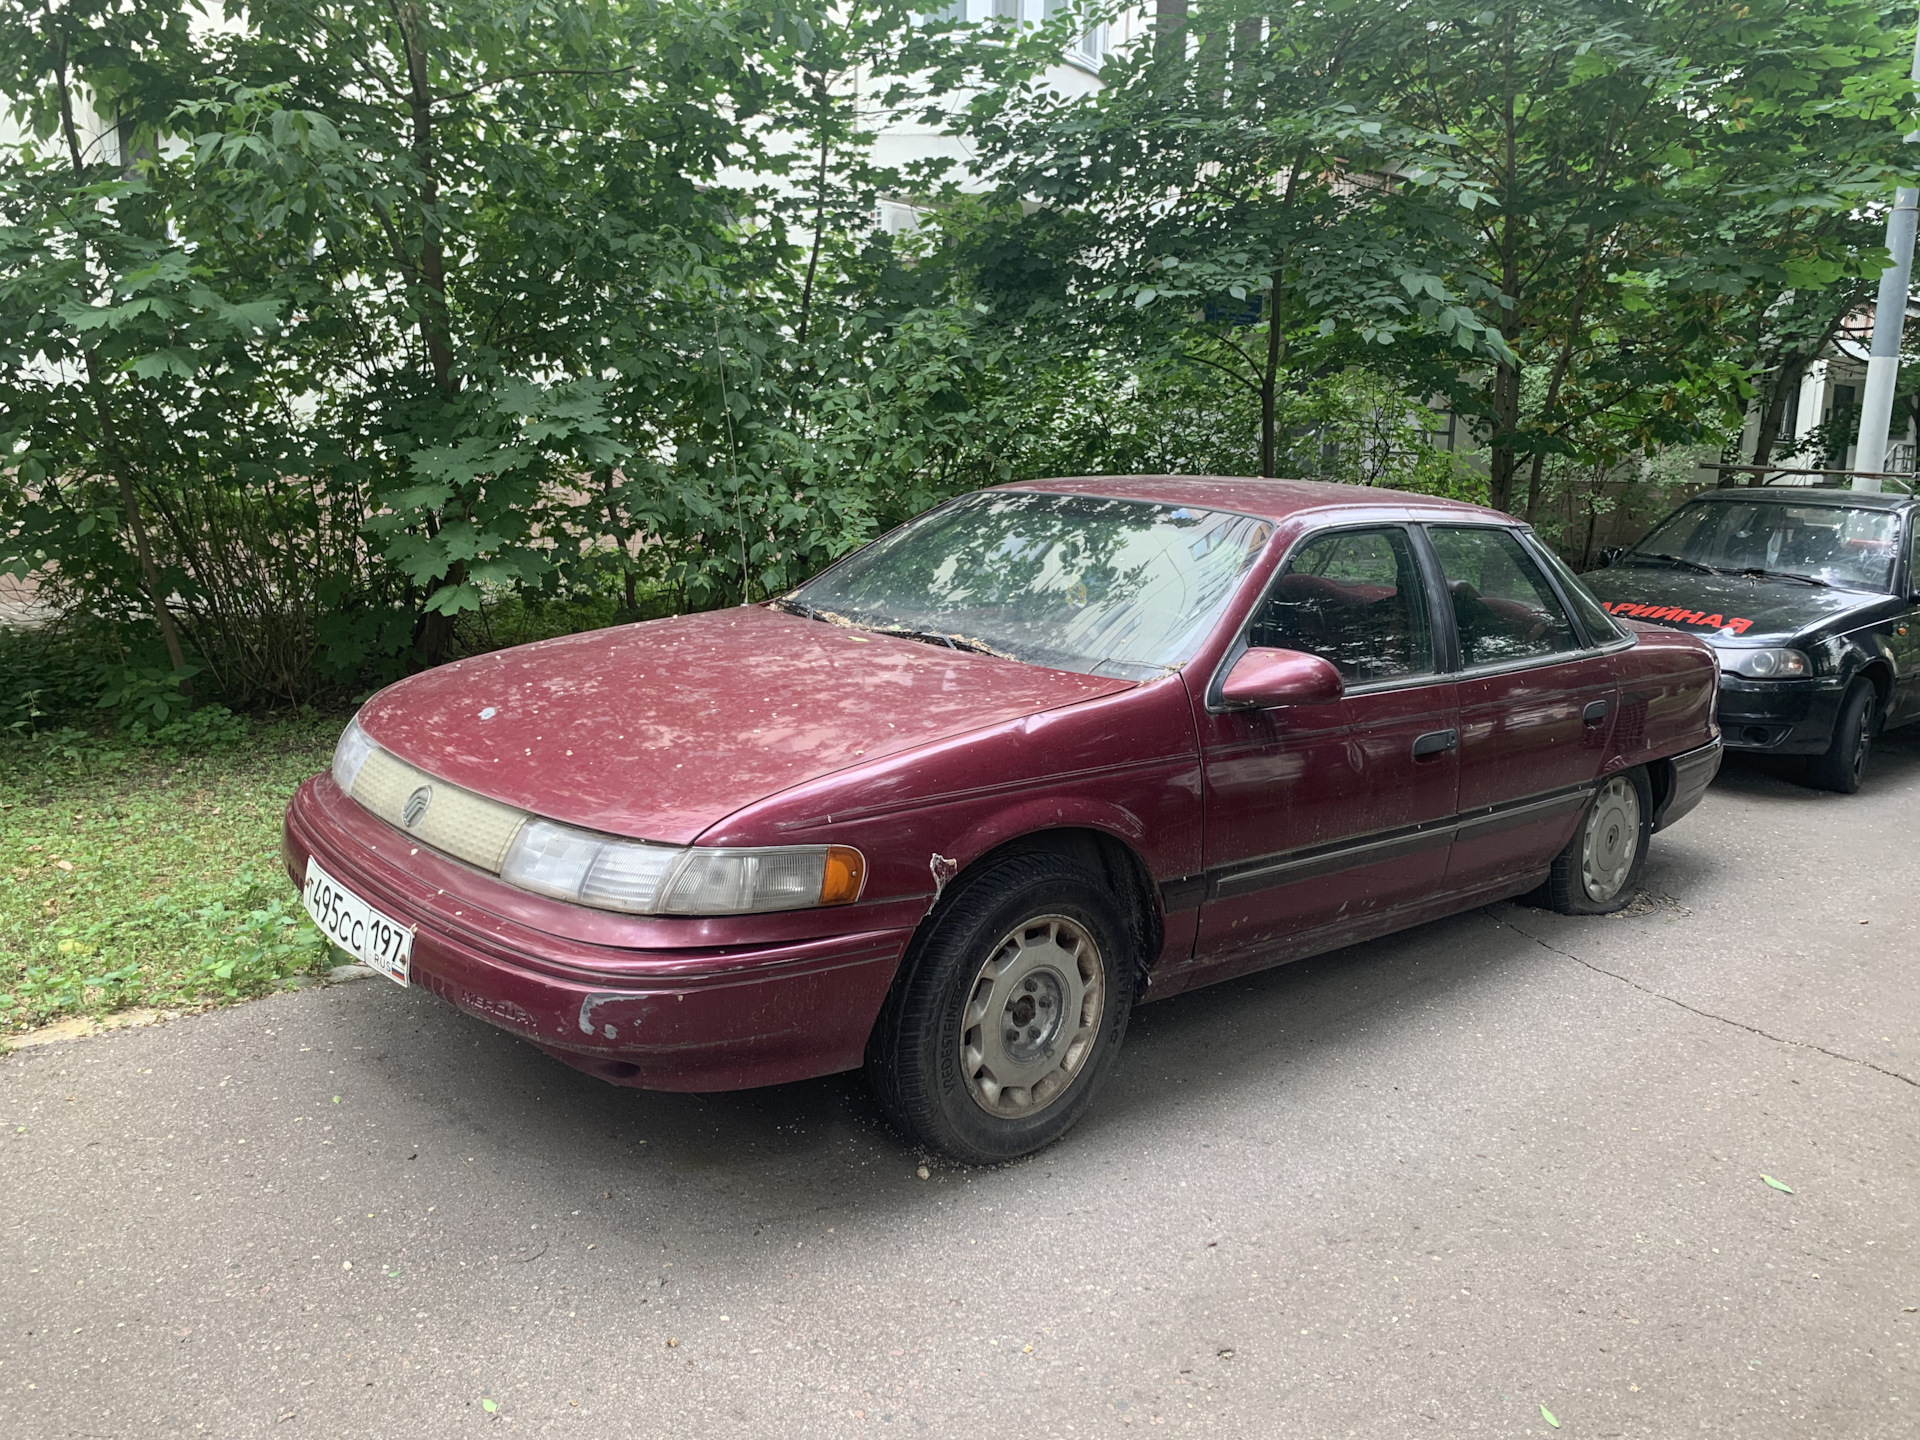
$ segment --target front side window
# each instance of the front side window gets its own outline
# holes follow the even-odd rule
[[[1465,668],[1519,661],[1576,650],[1579,646],[1567,617],[1540,569],[1509,530],[1490,527],[1432,527],[1429,532],[1450,596]]]
[[[1154,678],[1187,662],[1272,534],[1270,522],[1240,514],[1169,504],[1093,496],[985,490],[936,509],[884,536],[775,603],[795,613],[1065,670],[1139,680]]]
[[[1430,627],[1417,565],[1408,535],[1401,529],[1339,531],[1308,540],[1299,547],[1257,611],[1249,630],[1250,645],[1314,653],[1333,663],[1349,686],[1428,674],[1434,667]]]
[[[1799,578],[1829,585],[1885,592],[1889,589],[1897,556],[1898,516],[1890,510],[1835,504],[1798,504],[1755,500],[1695,501],[1675,512],[1620,558],[1622,564],[1658,566],[1663,565],[1728,573]]]

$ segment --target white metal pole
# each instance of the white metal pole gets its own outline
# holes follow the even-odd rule
[[[1880,276],[1854,469],[1865,474],[1856,474],[1852,482],[1853,490],[1878,492],[1881,488],[1879,473],[1884,470],[1910,281],[1917,222],[1920,218],[1920,188],[1898,187],[1888,222],[1886,243],[1893,262]],[[1911,75],[1920,84],[1920,28],[1917,31]],[[1920,139],[1920,131],[1907,134],[1909,144]]]

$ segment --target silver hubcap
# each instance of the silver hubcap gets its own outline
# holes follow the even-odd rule
[[[1016,1119],[1042,1110],[1068,1089],[1094,1047],[1104,1012],[1104,974],[1097,946],[1084,927],[1065,917],[1050,914],[1025,921],[998,941],[971,986],[960,1034],[961,1068],[974,1101],[991,1115]]]
[[[1613,899],[1626,883],[1637,854],[1641,828],[1641,808],[1637,788],[1625,778],[1617,775],[1604,784],[1588,817],[1582,843],[1582,876],[1584,888],[1592,900],[1602,902]]]

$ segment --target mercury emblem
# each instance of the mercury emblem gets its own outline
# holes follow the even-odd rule
[[[425,814],[431,803],[433,796],[433,791],[431,785],[422,785],[414,790],[407,798],[402,811],[402,819],[407,828],[412,829]]]

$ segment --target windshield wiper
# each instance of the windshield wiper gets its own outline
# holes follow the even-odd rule
[[[1729,573],[1710,565],[1666,552],[1635,552],[1629,552],[1629,558],[1642,558],[1663,561],[1707,574],[1720,575]]]
[[[901,626],[892,626],[867,622],[836,612],[820,609],[786,596],[768,602],[771,606],[787,613],[822,622],[940,646],[956,650],[1008,659],[1016,658],[981,642],[946,633]]]
[[[903,627],[863,624],[858,627],[879,634],[947,647],[956,650],[1009,659],[1015,658],[982,643],[945,633]]]
[[[1815,577],[1789,572],[1779,572],[1757,567],[1749,567],[1738,572],[1744,577],[1786,579],[1822,588],[1832,588],[1832,583]]]

